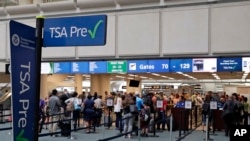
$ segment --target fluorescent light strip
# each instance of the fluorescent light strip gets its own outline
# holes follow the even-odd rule
[[[153,74],[151,75],[160,76],[160,74],[155,73],[151,73]]]
[[[115,77],[120,78],[126,78],[124,76],[120,76],[116,75]]]

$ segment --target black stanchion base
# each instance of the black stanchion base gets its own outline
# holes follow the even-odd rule
[[[208,139],[209,141],[213,141],[213,139],[209,138]],[[202,140],[206,140],[206,138],[205,138]]]
[[[149,135],[149,137],[160,137],[157,135]]]

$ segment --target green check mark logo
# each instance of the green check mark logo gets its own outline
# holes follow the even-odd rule
[[[27,141],[29,140],[23,137],[24,131],[24,129],[22,129],[19,133],[16,138],[16,141]]]
[[[99,20],[94,27],[93,31],[89,29],[88,32],[90,35],[92,39],[94,39],[96,35],[97,30],[101,23],[103,23],[103,20]]]

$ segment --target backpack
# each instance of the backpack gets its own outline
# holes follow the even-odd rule
[[[73,101],[69,101],[66,105],[66,112],[72,112],[74,109],[74,105]]]
[[[205,102],[202,106],[202,113],[203,115],[207,115],[210,111],[210,103]]]
[[[148,109],[142,109],[140,113],[140,117],[141,121],[148,121],[150,118],[150,110]]]

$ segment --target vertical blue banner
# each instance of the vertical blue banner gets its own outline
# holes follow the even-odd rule
[[[35,124],[35,109],[36,111],[35,105],[36,85],[37,81],[35,80],[37,71],[39,71],[36,67],[36,57],[35,28],[13,21],[10,21],[10,39],[11,61],[11,71],[12,93],[12,102],[14,105],[12,109],[13,121],[13,141],[33,141],[35,133],[33,125]]]

